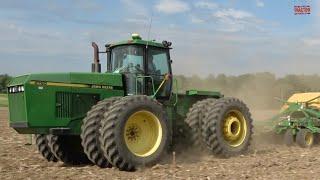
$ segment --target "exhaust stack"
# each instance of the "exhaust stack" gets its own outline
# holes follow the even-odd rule
[[[94,62],[92,64],[92,72],[96,72],[101,73],[101,66],[99,58],[99,50],[98,45],[94,42],[92,42],[92,46],[94,50]]]

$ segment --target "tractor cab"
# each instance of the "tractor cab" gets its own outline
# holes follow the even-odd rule
[[[118,73],[123,74],[126,87],[126,95],[155,95],[159,99],[168,99],[170,96],[172,87],[171,68],[171,63],[169,51],[170,50],[171,42],[163,41],[161,44],[154,41],[150,41],[142,40],[138,34],[132,34],[132,40],[124,41],[113,44],[106,44],[107,60],[107,73]],[[93,71],[97,71],[94,68]]]

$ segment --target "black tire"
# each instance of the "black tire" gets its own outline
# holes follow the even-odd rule
[[[320,136],[318,133],[314,133],[314,142],[313,143],[314,145],[319,144]]]
[[[53,153],[58,159],[66,164],[75,165],[83,164],[87,164],[90,163],[86,155],[83,151],[83,149],[81,145],[81,141],[80,136],[70,135],[48,135],[48,140],[50,148]]]
[[[108,168],[112,167],[112,165],[104,156],[103,150],[101,148],[100,142],[99,140],[100,136],[100,132],[99,130],[101,126],[101,121],[104,117],[104,113],[108,111],[109,106],[113,104],[115,101],[120,99],[120,97],[112,97],[98,102],[97,104],[92,107],[90,111],[88,111],[87,116],[84,118],[82,127],[81,138],[82,142],[81,143],[85,152],[87,156],[91,161],[92,162],[100,167],[104,168]]]
[[[190,130],[190,134],[191,136],[190,140],[194,147],[201,148],[205,147],[205,145],[202,138],[202,133],[201,131],[203,124],[204,119],[210,108],[207,108],[212,106],[216,100],[217,99],[212,98],[208,98],[208,99],[201,100],[193,104],[189,111],[185,120],[185,122],[188,126]]]
[[[284,132],[283,140],[284,138],[284,143],[288,146],[292,146],[294,143],[295,139],[294,135],[292,131],[292,129],[287,129],[285,133]]]
[[[308,129],[300,129],[297,133],[296,137],[296,141],[299,146],[305,148],[309,148],[313,146],[314,142],[314,134]]]
[[[155,100],[151,98],[146,96],[139,95],[137,96],[128,96],[123,98],[112,105],[107,113],[105,113],[105,117],[103,121],[102,120],[101,135],[102,135],[100,141],[106,157],[113,166],[117,167],[121,170],[130,171],[134,170],[141,166],[147,166],[154,165],[167,152],[169,145],[171,141],[171,131],[169,128],[168,119],[166,114],[161,104]],[[143,157],[137,155],[131,151],[126,143],[124,135],[125,135],[125,126],[132,114],[142,111],[146,111],[152,113],[158,120],[158,128],[161,124],[162,135],[161,140],[155,150],[150,154]],[[146,122],[145,120],[142,122]]]
[[[251,115],[248,108],[243,102],[238,99],[234,98],[220,98],[214,103],[205,119],[205,123],[202,130],[203,134],[203,138],[206,143],[208,148],[216,155],[224,157],[228,157],[238,155],[243,153],[247,151],[252,139],[252,134],[253,134],[252,130],[253,128]],[[241,140],[239,144],[233,145],[225,139],[223,132],[224,131],[223,127],[226,116],[230,113],[239,113],[237,114],[242,117],[243,124],[239,123],[245,131],[241,136]],[[230,129],[231,129],[232,124],[231,122]]]
[[[49,162],[58,162],[58,160],[52,152],[48,144],[48,142],[47,135],[37,134],[36,136],[35,134],[36,145],[38,149],[38,150],[43,157]]]

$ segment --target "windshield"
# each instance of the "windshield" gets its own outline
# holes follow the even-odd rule
[[[112,72],[117,73],[136,73],[134,74],[140,73],[144,73],[143,60],[143,48],[141,47],[135,46],[129,45],[131,46],[123,46],[115,47],[112,51],[111,59],[112,63]]]

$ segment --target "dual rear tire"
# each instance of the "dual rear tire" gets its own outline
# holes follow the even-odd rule
[[[193,135],[198,138],[196,141],[201,141],[213,154],[218,155],[224,157],[228,157],[240,154],[246,152],[250,144],[253,132],[252,131],[253,128],[251,115],[246,105],[241,101],[235,98],[221,98],[214,101],[209,99],[201,101],[195,104],[190,110],[186,119],[186,123],[190,126],[191,129],[198,129],[192,131],[198,133]],[[198,105],[202,110],[202,116],[201,116],[193,115],[194,109]],[[198,126],[192,126],[194,125],[187,120],[191,117],[197,117],[198,121]],[[199,131],[201,132],[201,136],[199,136]]]
[[[208,99],[201,100],[193,104],[189,111],[185,120],[185,123],[188,125],[190,133],[191,139],[190,137],[191,144],[199,149],[204,149],[206,145],[202,139],[202,126],[204,126],[204,120],[206,116],[210,110],[211,109],[207,107],[211,107],[216,101],[216,99],[212,98],[206,98]]]

